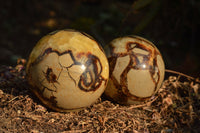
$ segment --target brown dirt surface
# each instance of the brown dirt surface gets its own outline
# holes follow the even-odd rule
[[[179,76],[166,76],[166,80],[164,81],[162,86],[157,94],[151,98],[151,100],[139,105],[123,106],[108,100],[102,96],[96,103],[89,107],[77,112],[61,113],[52,111],[41,104],[41,103],[30,90],[25,78],[24,64],[26,60],[21,60],[16,67],[2,66],[0,68],[0,132],[30,132],[34,133],[45,132],[59,132],[63,133],[80,132],[88,132],[92,133],[99,132],[143,132],[147,133],[152,132],[170,133],[177,132],[196,132],[200,131],[200,85],[198,80],[192,81],[183,79]]]

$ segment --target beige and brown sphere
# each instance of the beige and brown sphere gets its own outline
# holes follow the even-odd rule
[[[115,39],[108,45],[107,50],[107,55],[109,63],[110,71],[110,78],[107,87],[105,91],[105,95],[109,98],[119,103],[127,105],[138,103],[142,102],[148,99],[157,92],[161,85],[164,79],[165,67],[162,57],[159,51],[154,44],[147,40],[143,38],[136,36],[128,36]]]
[[[31,53],[28,61],[26,70],[28,83],[30,84],[32,89],[35,94],[45,105],[54,110],[63,112],[81,109],[85,107],[89,106],[97,100],[101,95],[104,91],[107,84],[108,79],[109,75],[109,67],[108,62],[103,50],[99,44],[95,40],[89,36],[83,33],[77,31],[71,30],[61,30],[59,31],[53,32],[45,36],[40,40],[33,49]]]

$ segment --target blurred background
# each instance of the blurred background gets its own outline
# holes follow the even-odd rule
[[[0,2],[0,65],[4,65],[15,66],[18,58],[22,58],[27,59],[32,49],[39,39],[50,32],[61,29],[74,29],[86,32],[92,36],[101,43],[103,47],[113,39],[120,36],[130,35],[132,34],[141,36],[153,42],[158,48],[163,56],[167,68],[197,77],[200,76],[200,0],[176,0],[172,1],[166,0],[74,0],[72,1],[62,0],[7,0]]]

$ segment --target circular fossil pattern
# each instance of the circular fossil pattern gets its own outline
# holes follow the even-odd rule
[[[101,95],[104,91],[108,81],[109,73],[109,67],[108,62],[103,50],[99,44],[91,37],[87,34],[72,30],[61,30],[59,31],[53,32],[43,37],[36,45],[33,49],[31,53],[26,67],[27,79],[32,89],[35,94],[45,105],[54,110],[63,112],[67,111],[71,111],[83,108],[89,106],[97,100]]]
[[[143,38],[136,36],[128,36],[115,39],[108,45],[107,49],[107,55],[109,63],[110,71],[110,78],[107,87],[105,91],[105,95],[109,98],[119,103],[124,104],[132,104],[139,103],[148,99],[157,92],[161,85],[164,79],[165,66],[161,55],[159,51],[154,44]]]

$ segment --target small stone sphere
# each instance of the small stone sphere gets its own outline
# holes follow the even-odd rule
[[[108,81],[109,73],[109,65],[105,54],[101,46],[91,37],[87,34],[72,30],[59,30],[51,33],[45,36],[41,39],[39,41],[33,49],[28,60],[26,70],[28,83],[30,84],[31,88],[34,93],[42,102],[45,105],[53,110],[63,112],[79,110],[92,104],[101,96],[105,89]]]
[[[107,46],[106,50],[109,63],[110,71],[110,76],[107,87],[105,91],[105,95],[110,99],[121,104],[129,105],[131,104],[135,104],[143,102],[147,100],[158,91],[164,79],[165,67],[162,57],[159,51],[154,44],[147,40],[143,38],[136,36],[128,36],[115,39]]]

